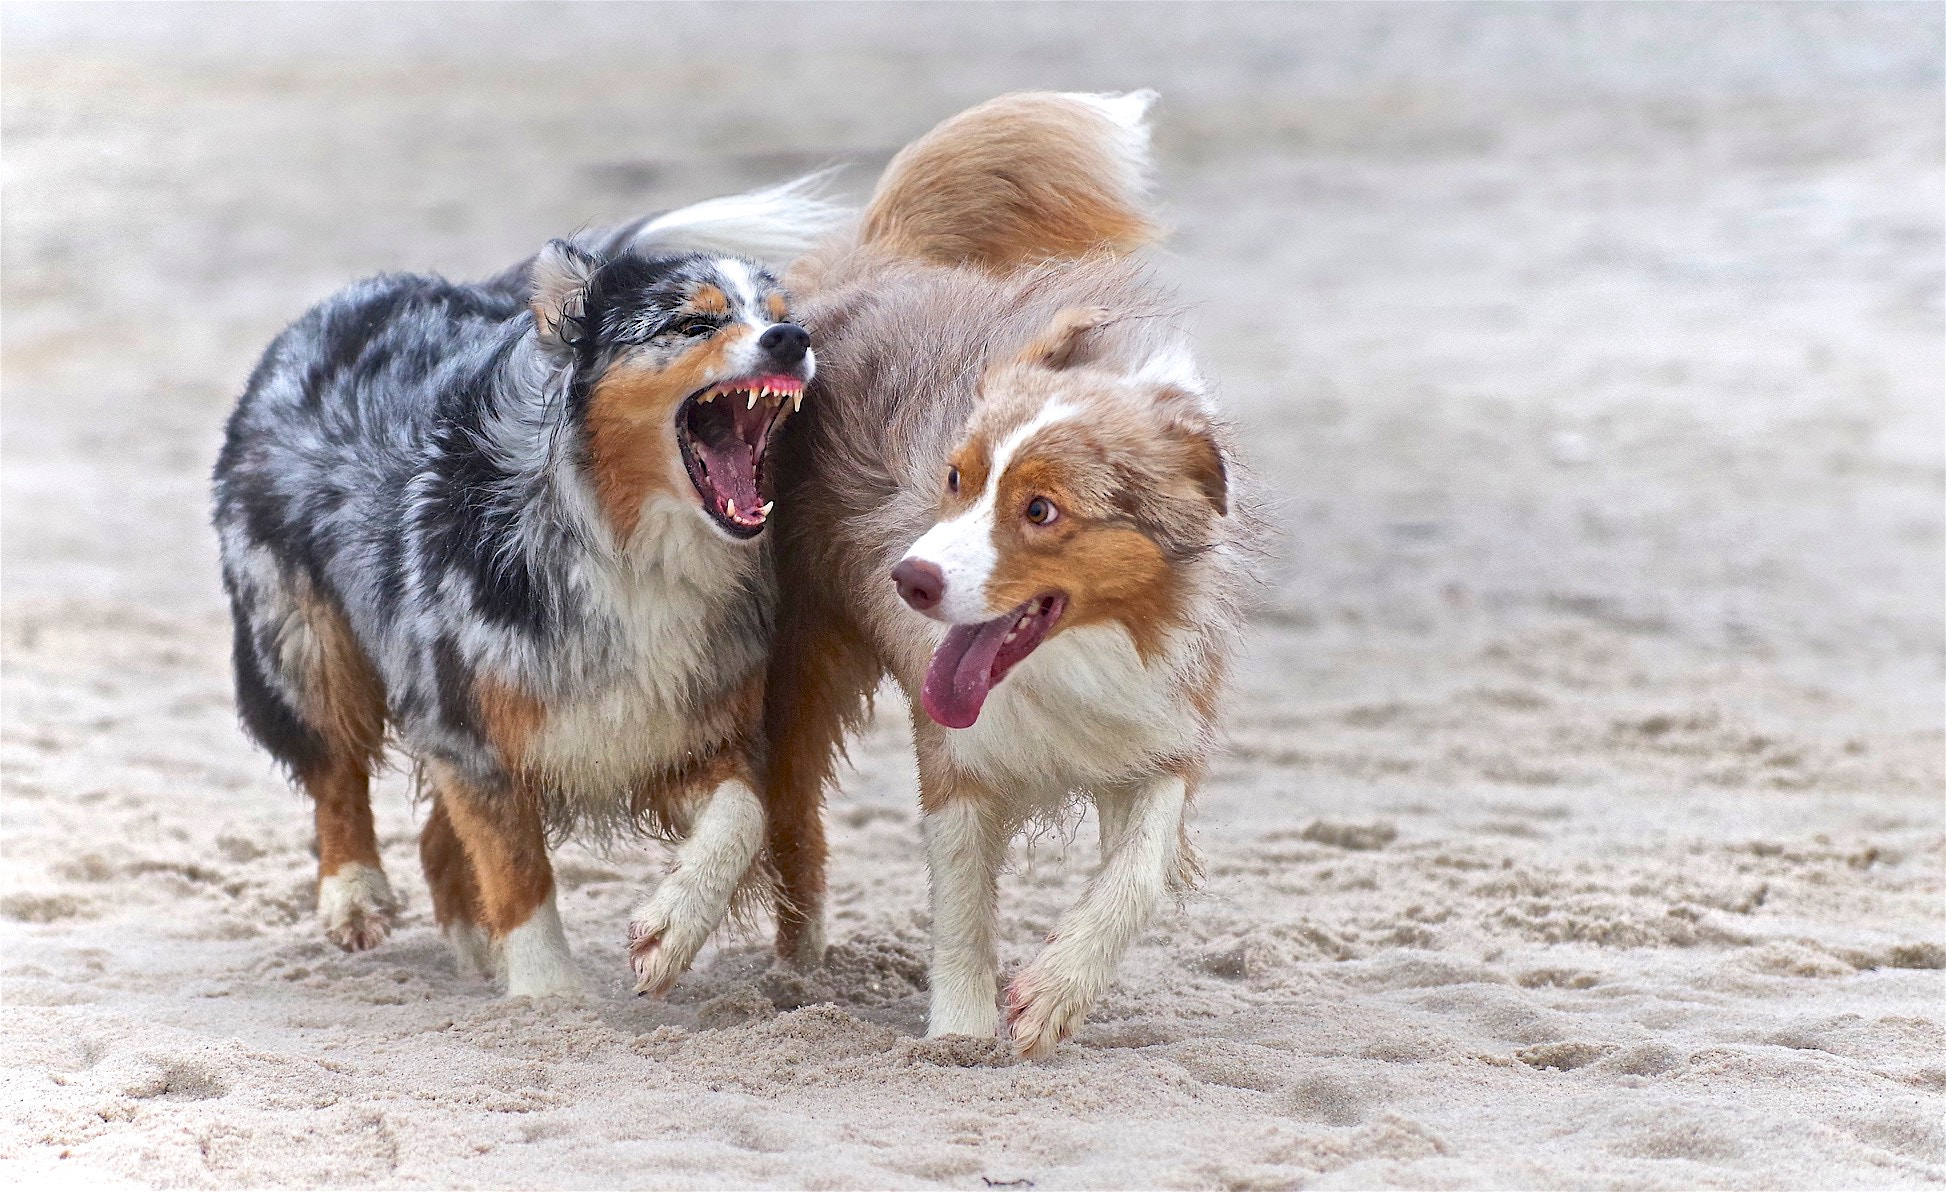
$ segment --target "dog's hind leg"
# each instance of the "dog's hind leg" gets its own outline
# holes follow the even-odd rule
[[[431,894],[436,922],[453,950],[462,975],[490,976],[496,966],[492,946],[481,920],[483,913],[478,880],[442,801],[435,792],[430,813],[421,833],[419,846],[422,866]]]
[[[546,996],[578,992],[581,985],[556,906],[554,882],[547,852],[539,793],[531,783],[513,779],[491,789],[469,783],[444,765],[433,765],[432,770],[439,804],[463,853],[477,893],[478,922],[505,964],[508,996]]]
[[[294,669],[305,676],[303,713],[325,743],[322,758],[299,771],[299,780],[314,800],[319,866],[319,919],[328,938],[350,952],[371,949],[386,938],[399,905],[382,869],[370,801],[370,777],[383,747],[385,708],[383,687],[340,610],[312,592],[300,594],[301,619],[310,638],[308,656]]]
[[[282,762],[314,802],[318,867],[318,915],[326,936],[348,952],[373,948],[385,938],[398,905],[382,870],[370,806],[369,779],[383,746],[385,707],[383,688],[340,610],[301,576],[270,565],[251,567],[247,555],[235,569],[227,569],[235,629],[234,657],[238,708],[247,730]]]

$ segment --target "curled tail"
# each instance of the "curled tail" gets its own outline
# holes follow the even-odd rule
[[[946,120],[896,155],[882,176],[865,212],[859,242],[907,258],[948,265],[971,265],[1000,274],[1044,260],[1133,251],[1162,235],[1147,205],[1151,164],[1146,114],[1157,93],[1145,90],[1120,95],[1029,91],[1001,96]]]
[[[851,209],[821,196],[835,168],[755,191],[710,199],[639,220],[618,228],[593,230],[572,238],[575,246],[605,258],[629,251],[649,256],[689,252],[708,252],[739,256],[781,268],[854,215]]]
[[[567,239],[576,248],[604,261],[629,252],[648,257],[700,252],[746,258],[782,271],[792,260],[854,218],[856,210],[822,196],[836,169],[829,169],[766,188],[706,200],[617,226],[584,230]],[[532,257],[483,282],[485,286],[507,290],[524,300],[533,291]]]

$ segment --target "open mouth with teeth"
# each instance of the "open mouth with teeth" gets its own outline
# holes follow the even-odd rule
[[[773,504],[764,495],[764,465],[772,434],[790,413],[802,407],[804,380],[780,373],[722,381],[688,397],[676,411],[675,432],[685,467],[705,509],[724,530],[736,538],[753,538],[763,530]]]
[[[961,729],[973,726],[991,689],[1043,642],[1064,612],[1068,599],[1059,593],[1034,597],[1001,617],[971,625],[953,625],[935,651],[922,687],[921,701],[930,718],[944,727]]]

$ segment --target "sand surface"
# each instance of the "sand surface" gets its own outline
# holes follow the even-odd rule
[[[103,1186],[1894,1187],[1946,1182],[1946,809],[1942,805],[1941,9],[1933,5],[1136,8],[43,8],[5,10],[4,833],[0,851],[0,1181]],[[1232,705],[1232,740],[1196,813],[1208,886],[1157,921],[1084,1031],[1049,1064],[1013,1065],[990,1046],[924,1042],[925,885],[900,708],[888,705],[834,804],[833,963],[814,980],[767,972],[761,935],[721,936],[666,1002],[627,996],[621,926],[664,862],[651,848],[561,853],[562,909],[591,994],[574,1004],[510,1002],[456,975],[430,923],[407,781],[393,774],[376,797],[387,865],[411,906],[386,947],[346,957],[315,930],[308,811],[235,728],[205,486],[222,419],[266,339],[310,303],[359,274],[403,267],[482,275],[562,231],[848,159],[874,166],[938,117],[1011,87],[1160,88],[1158,147],[1177,237],[1165,266],[1179,281],[1283,533]],[[1003,886],[1006,962],[1018,965],[1084,881],[1096,852],[1086,823],[1023,845]]]

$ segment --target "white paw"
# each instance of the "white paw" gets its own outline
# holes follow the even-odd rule
[[[1080,983],[1062,975],[1057,967],[1042,958],[1022,971],[1008,987],[1006,995],[1007,1023],[1017,1053],[1029,1059],[1040,1060],[1053,1055],[1059,1043],[1070,1036],[1085,1018],[1094,1000],[1093,995],[1080,987]]]
[[[637,980],[636,992],[660,996],[667,991],[690,965],[717,923],[691,913],[683,913],[681,892],[667,879],[656,894],[633,915],[627,927],[630,963]]]
[[[550,997],[576,994],[581,991],[580,977],[568,946],[553,894],[551,892],[525,923],[508,932],[500,945],[507,972],[507,993],[509,997]]]
[[[375,947],[387,937],[399,903],[381,869],[359,863],[344,863],[333,874],[320,879],[318,890],[318,918],[327,938],[347,952],[365,951]]]
[[[984,980],[955,978],[935,972],[931,976],[932,991],[928,1019],[927,1036],[961,1035],[993,1039],[998,1031],[999,1017],[994,979],[990,975]]]
[[[454,955],[461,976],[485,978],[491,977],[499,965],[497,950],[484,930],[471,922],[457,921],[445,925],[442,931]]]

